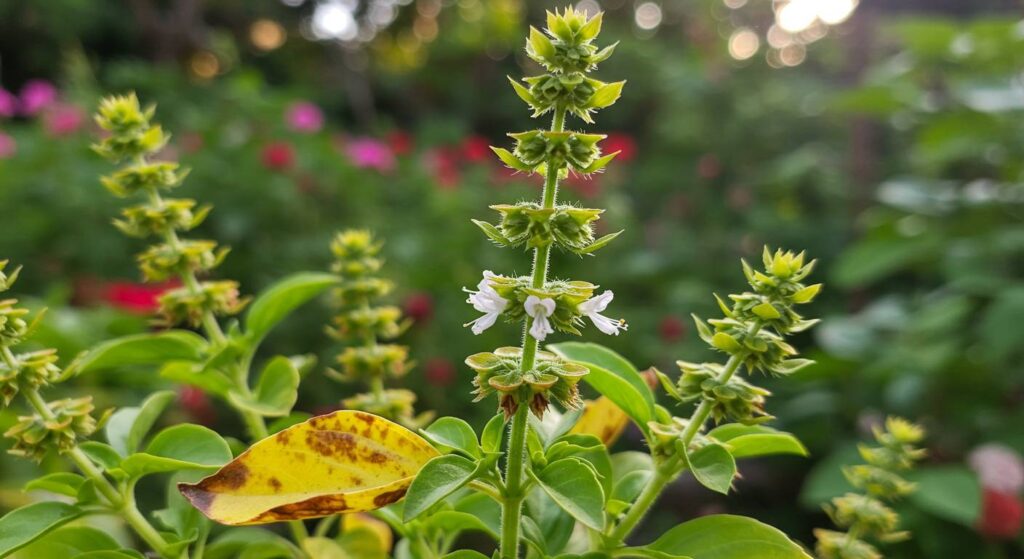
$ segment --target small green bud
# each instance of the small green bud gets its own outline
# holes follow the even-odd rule
[[[899,517],[896,512],[874,497],[853,493],[848,494],[833,499],[830,506],[825,509],[835,524],[842,528],[850,528],[856,526],[860,534],[875,536],[880,536],[895,531],[899,522]]]
[[[122,210],[123,219],[114,220],[114,224],[120,231],[129,236],[142,238],[142,237],[163,235],[168,231],[188,231],[202,223],[212,208],[211,206],[203,206],[196,209],[196,201],[189,199],[163,200],[158,206],[146,205],[133,206]]]
[[[182,240],[175,243],[165,243],[154,245],[138,255],[137,260],[144,276],[147,281],[161,281],[184,274],[209,271],[219,266],[230,250],[225,247],[218,248],[216,241],[206,240]]]
[[[433,418],[433,412],[425,412],[418,415],[414,413],[414,407],[417,397],[412,391],[401,389],[387,389],[378,394],[368,393],[359,394],[342,400],[344,408],[363,411],[386,418],[399,423],[407,428],[415,430],[426,427]]]
[[[328,333],[333,337],[340,340],[373,337],[383,339],[392,339],[396,338],[406,331],[411,324],[411,320],[402,320],[402,312],[399,308],[392,306],[384,306],[380,307],[369,307],[352,309],[334,318],[334,328],[328,328]]]
[[[64,399],[46,404],[53,416],[49,421],[37,414],[19,417],[17,423],[5,432],[5,436],[15,440],[9,453],[40,461],[49,449],[55,449],[59,452],[65,452],[73,448],[79,439],[88,437],[96,430],[97,422],[91,415],[93,408],[91,396],[74,399]]]
[[[820,529],[815,529],[814,534],[817,539],[817,544],[815,550],[819,559],[882,559],[882,556],[874,546],[862,540],[843,532]]]
[[[60,369],[56,364],[58,357],[55,349],[47,349],[26,354],[16,355],[14,360],[15,366],[11,367],[8,363],[0,361],[0,398],[5,406],[9,406],[16,395],[24,391],[33,391],[57,381],[61,373]]]
[[[206,313],[212,313],[219,316],[228,316],[238,314],[247,304],[250,299],[240,297],[238,282],[228,280],[200,282],[195,290],[189,287],[183,287],[170,290],[161,295],[158,301],[160,308],[160,323],[169,326],[186,323],[194,327],[200,326]]]
[[[158,190],[169,190],[181,184],[188,174],[188,170],[180,170],[179,164],[172,162],[156,162],[152,163],[139,163],[122,168],[110,175],[101,178],[102,185],[116,197],[124,198],[140,192],[154,192]]]
[[[378,344],[378,345],[347,347],[336,359],[341,368],[340,372],[331,371],[327,373],[337,380],[345,382],[361,382],[368,383],[375,379],[384,378],[396,378],[404,376],[415,365],[408,360],[408,348],[404,346],[391,344]]]

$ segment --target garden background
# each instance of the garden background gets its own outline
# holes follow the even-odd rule
[[[560,274],[587,266],[587,277],[616,292],[616,311],[629,321],[629,332],[606,342],[644,368],[706,357],[688,315],[712,313],[707,294],[739,288],[738,257],[757,258],[761,244],[808,250],[827,286],[813,312],[825,322],[796,342],[818,364],[770,387],[777,425],[806,441],[813,458],[768,458],[748,464],[729,503],[694,483],[676,485],[647,526],[653,532],[695,515],[725,511],[750,514],[808,542],[811,528],[828,524],[818,505],[844,489],[838,466],[856,458],[853,443],[889,412],[920,421],[928,427],[930,459],[917,476],[921,490],[900,508],[914,539],[893,548],[892,557],[1007,559],[1023,555],[1024,397],[1024,13],[1014,0],[791,0],[586,1],[577,6],[607,11],[604,34],[620,46],[597,76],[628,80],[626,95],[600,118],[607,151],[622,151],[609,171],[590,180],[570,180],[568,197],[608,210],[600,224],[625,233],[595,260],[558,254]],[[555,4],[530,0],[0,1],[0,257],[25,266],[17,294],[50,311],[37,340],[68,358],[106,337],[147,330],[156,295],[169,286],[140,284],[133,257],[144,243],[126,238],[109,224],[119,210],[97,180],[110,169],[89,149],[99,133],[87,116],[103,93],[135,90],[143,101],[159,104],[160,119],[175,136],[163,155],[192,168],[181,193],[216,207],[198,233],[232,247],[219,276],[240,280],[244,292],[253,294],[287,272],[327,269],[334,230],[369,227],[386,239],[387,273],[398,285],[395,299],[415,321],[404,338],[418,364],[404,382],[421,396],[419,406],[482,424],[491,406],[472,406],[466,355],[499,345],[516,334],[501,326],[476,337],[461,325],[476,317],[460,288],[477,283],[480,269],[525,273],[523,256],[495,250],[469,221],[495,200],[512,202],[537,194],[540,180],[504,170],[487,146],[508,144],[503,132],[531,127],[505,77],[532,73],[520,39]],[[323,377],[334,347],[323,331],[330,307],[311,303],[266,343],[267,354],[317,352],[321,364],[305,379],[298,408],[311,413],[334,409],[351,390]],[[78,379],[64,387],[93,394],[100,409],[132,402],[166,382],[147,370],[124,370]],[[242,426],[197,390],[183,389],[177,414],[237,434]],[[2,458],[0,508],[9,509],[33,498],[19,489],[34,470],[22,461]],[[0,419],[5,429],[16,415],[8,410]]]

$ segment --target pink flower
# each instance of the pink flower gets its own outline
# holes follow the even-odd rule
[[[290,169],[294,163],[295,156],[294,151],[290,144],[283,142],[272,142],[264,147],[261,154],[261,159],[264,166],[268,169],[274,171],[282,171]]]
[[[288,108],[285,115],[286,124],[293,130],[302,133],[314,133],[320,131],[324,124],[324,116],[322,110],[316,105],[310,102],[302,101],[291,104]]]
[[[43,80],[31,80],[22,87],[20,94],[21,113],[30,116],[34,115],[56,102],[57,96],[57,90],[50,82]]]
[[[159,297],[167,291],[182,286],[179,280],[170,280],[169,281],[153,284],[141,284],[129,282],[113,282],[107,285],[103,297],[106,302],[114,307],[125,311],[142,314],[148,314],[156,311],[159,307]]]
[[[349,140],[344,147],[345,153],[356,167],[375,169],[382,172],[389,172],[395,169],[396,163],[395,155],[388,144],[373,138],[363,137]]]
[[[977,528],[980,533],[991,538],[1009,540],[1014,539],[1020,534],[1024,520],[1024,505],[1019,498],[1013,495],[986,489],[983,493],[982,511],[978,523]]]
[[[179,390],[179,401],[182,407],[186,410],[193,420],[203,425],[209,426],[214,424],[216,420],[216,410],[209,398],[200,388],[193,386],[182,386]]]
[[[67,136],[74,133],[80,129],[85,120],[85,115],[83,111],[75,105],[59,103],[54,105],[44,113],[43,118],[44,127],[48,134],[55,137]]]
[[[16,143],[12,137],[0,131],[0,159],[7,159],[13,157],[17,151]]]
[[[0,117],[11,118],[17,114],[18,100],[16,96],[4,89],[0,89]]]
[[[975,448],[968,457],[968,462],[971,468],[976,472],[983,487],[995,491],[1014,495],[1020,494],[1024,486],[1024,462],[1019,454],[1013,449],[1004,445],[993,443],[988,443]]]

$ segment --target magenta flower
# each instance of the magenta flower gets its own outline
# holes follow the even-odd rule
[[[34,115],[38,113],[55,102],[57,98],[57,90],[50,82],[43,80],[31,80],[22,87],[20,94],[20,102],[22,114],[30,116]]]
[[[17,112],[18,100],[16,96],[4,89],[0,89],[0,117],[10,118],[16,115]]]
[[[388,144],[374,138],[364,137],[349,140],[344,147],[345,153],[356,167],[377,169],[382,172],[390,172],[396,167],[396,158]]]
[[[12,157],[16,154],[17,148],[15,141],[12,137],[0,131],[0,159],[7,159]]]
[[[322,129],[324,122],[324,115],[320,108],[311,102],[302,101],[291,104],[288,108],[285,115],[286,124],[293,130],[302,133],[315,133]]]
[[[43,117],[44,127],[48,134],[57,137],[66,136],[74,133],[79,130],[85,121],[85,114],[79,107],[70,104],[58,103],[45,113]]]

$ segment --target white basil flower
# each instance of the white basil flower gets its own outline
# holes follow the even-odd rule
[[[490,271],[483,271],[483,278],[479,283],[476,291],[466,291],[470,294],[467,301],[476,310],[485,314],[463,326],[471,326],[472,332],[477,335],[494,325],[498,318],[508,305],[508,301],[500,296],[490,285],[490,280],[497,276]]]
[[[556,303],[553,299],[547,298],[542,299],[536,296],[530,295],[524,303],[525,312],[534,319],[529,334],[539,341],[543,341],[547,335],[554,332],[554,331],[548,319],[554,312],[556,308]]]
[[[613,292],[609,290],[578,305],[578,309],[583,315],[587,316],[600,331],[608,335],[618,335],[619,331],[628,329],[625,321],[611,319],[601,314],[608,306],[614,297]]]

